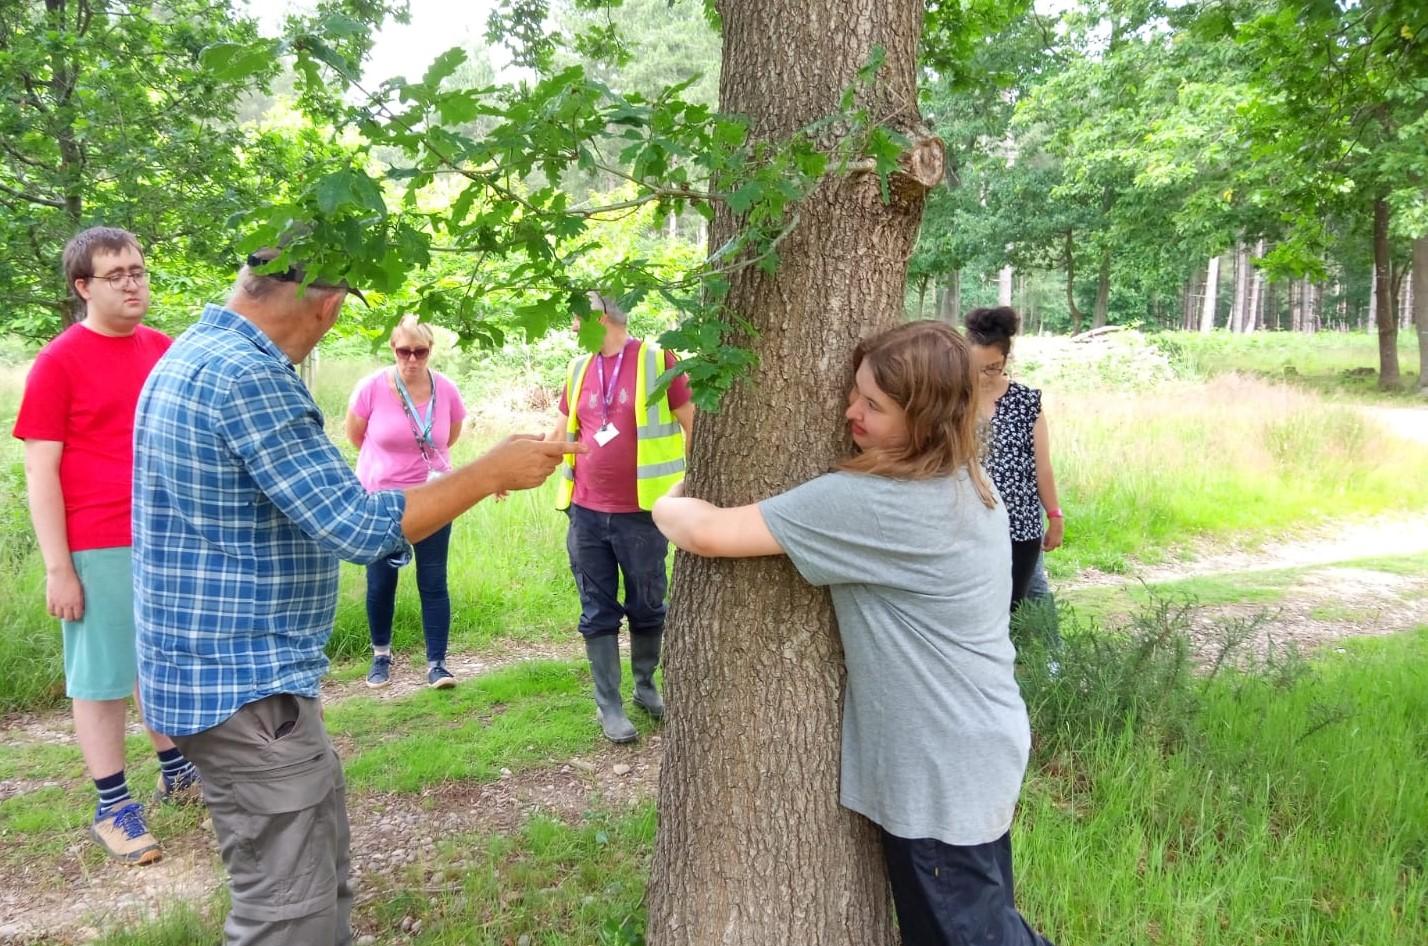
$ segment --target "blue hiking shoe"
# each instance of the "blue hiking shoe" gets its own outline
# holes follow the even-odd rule
[[[385,687],[389,684],[392,659],[390,655],[379,654],[374,655],[370,671],[366,679],[366,685],[373,689]]]
[[[436,689],[455,687],[457,679],[446,669],[444,660],[436,662],[428,671],[428,686]]]
[[[157,841],[147,828],[141,804],[132,801],[107,811],[98,811],[89,831],[90,835],[110,856],[123,863],[133,865],[145,865],[158,862],[162,857],[162,852]]]
[[[202,803],[202,781],[196,768],[190,764],[183,773],[171,779],[160,773],[158,785],[153,800],[154,805],[167,804],[178,806],[196,805]]]

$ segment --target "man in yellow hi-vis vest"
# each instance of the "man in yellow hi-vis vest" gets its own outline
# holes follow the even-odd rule
[[[606,332],[600,352],[572,360],[562,393],[556,437],[587,444],[590,451],[561,468],[558,505],[570,518],[566,545],[582,608],[579,625],[592,671],[599,720],[606,738],[618,743],[634,741],[637,732],[624,712],[620,690],[622,672],[617,640],[622,619],[628,620],[635,703],[653,717],[662,717],[665,706],[652,678],[660,657],[665,616],[667,542],[653,523],[650,511],[654,502],[684,477],[685,454],[694,414],[687,377],[677,376],[662,397],[652,397],[657,380],[675,359],[656,345],[629,337],[626,313],[610,298],[591,292],[592,318],[598,313]],[[619,598],[622,577],[625,599]]]

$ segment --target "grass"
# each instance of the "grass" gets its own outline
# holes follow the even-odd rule
[[[589,669],[581,662],[529,661],[469,679],[451,691],[420,691],[402,699],[390,701],[347,700],[334,705],[326,714],[327,729],[335,736],[348,738],[356,748],[345,769],[353,786],[365,790],[411,792],[450,781],[490,781],[499,777],[503,768],[513,772],[553,764],[603,744],[594,720]],[[646,736],[653,724],[640,712],[631,712],[631,719]],[[632,683],[626,673],[627,702]]]
[[[1024,913],[1057,943],[1150,943],[1156,946],[1400,946],[1428,941],[1428,719],[1428,626],[1393,637],[1352,641],[1291,675],[1259,676],[1227,672],[1204,684],[1192,681],[1195,710],[1183,738],[1166,742],[1133,725],[1110,732],[1087,728],[1052,752],[1039,750],[1027,779],[1014,832],[1020,903]],[[634,944],[642,941],[644,893],[656,822],[650,803],[629,810],[594,809],[573,825],[536,814],[510,834],[477,833],[452,837],[400,875],[372,878],[355,915],[356,927],[383,942],[403,940],[422,946],[474,944]],[[440,707],[421,695],[384,703],[356,701],[334,708],[329,723],[367,739],[385,710],[398,738],[448,725],[486,700],[502,698],[508,712],[541,699],[544,684],[561,692],[568,669],[547,664],[529,676],[501,675],[494,689],[469,705]],[[203,909],[183,905],[154,923],[111,934],[105,943],[174,946],[214,942],[222,904]]]
[[[1380,392],[1377,385],[1378,343],[1377,332],[1329,332],[1312,334],[1285,332],[1262,332],[1247,336],[1234,336],[1227,333],[1166,332],[1150,336],[1180,368],[1196,376],[1208,377],[1229,372],[1251,373],[1266,378],[1288,381],[1319,392],[1344,394],[1376,400],[1401,401],[1416,387],[1419,356],[1416,334],[1413,329],[1400,329],[1398,336],[1399,364],[1404,392]]]
[[[1428,449],[1391,437],[1351,405],[1331,402],[1312,393],[1241,376],[1222,376],[1201,383],[1177,382],[1151,391],[1065,395],[1047,406],[1057,478],[1067,519],[1066,545],[1046,560],[1055,574],[1067,575],[1089,566],[1112,572],[1123,571],[1132,559],[1156,561],[1205,538],[1253,541],[1327,519],[1423,508],[1423,500],[1401,484],[1428,481]]]
[[[1428,481],[1428,449],[1394,440],[1348,403],[1257,379],[1231,376],[1199,381],[1164,381],[1162,358],[1149,386],[1123,388],[1145,373],[1135,352],[1100,370],[1100,387],[1047,392],[1054,456],[1068,522],[1066,545],[1046,560],[1054,575],[1063,576],[1091,567],[1119,573],[1135,560],[1160,561],[1204,540],[1256,541],[1323,520],[1422,508],[1424,499],[1401,484]],[[573,641],[579,606],[564,551],[565,518],[554,510],[553,485],[499,502],[483,503],[456,522],[451,545],[452,653],[480,653],[518,642]],[[10,440],[0,446],[0,489],[9,497],[0,520],[0,579],[15,592],[0,598],[0,623],[18,644],[0,650],[0,712],[56,704],[63,696],[59,632],[43,607],[43,572],[25,513],[19,445]],[[329,654],[339,661],[359,658],[369,651],[363,568],[344,564]],[[317,394],[334,440],[342,443],[340,425],[348,391],[378,362],[357,358],[330,358],[323,362]],[[508,427],[540,428],[537,415],[494,414],[473,403],[477,427],[454,448],[454,460],[467,461]],[[394,647],[401,653],[422,652],[419,610],[412,569],[403,569],[394,627]],[[22,376],[14,367],[0,369],[0,425],[12,419]],[[1344,337],[1327,335],[1286,341],[1333,358]],[[1224,342],[1233,352],[1263,344],[1251,338]],[[465,378],[473,373],[455,360],[442,368]]]
[[[1428,942],[1428,744],[1422,722],[1428,709],[1428,627],[1409,635],[1351,642],[1347,654],[1320,659],[1311,674],[1286,690],[1258,681],[1230,677],[1209,689],[1192,742],[1168,754],[1133,736],[1094,741],[1078,755],[1032,773],[1025,791],[1017,831],[1019,894],[1024,910],[1058,942],[1189,944],[1384,945]]]
[[[419,946],[509,946],[523,942],[541,946],[636,946],[643,943],[643,902],[656,821],[653,805],[645,804],[629,811],[593,812],[581,823],[573,826],[544,816],[533,816],[514,834],[474,834],[448,838],[418,872],[423,881],[361,892],[372,901],[369,907],[357,907],[353,931],[376,936],[378,942],[404,942]],[[226,901],[221,897],[202,907],[182,903],[153,922],[111,932],[96,942],[100,946],[206,946],[219,941]]]

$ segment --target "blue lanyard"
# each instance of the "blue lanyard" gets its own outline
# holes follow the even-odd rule
[[[604,424],[609,425],[610,409],[615,393],[618,388],[618,381],[622,366],[625,350],[623,346],[616,361],[608,390],[606,386],[604,367],[604,355],[597,355],[597,373],[602,398],[603,414],[602,419]]]
[[[434,445],[432,431],[437,395],[434,379],[428,370],[428,376],[431,392],[427,407],[425,418],[420,419],[414,402],[399,373],[394,370],[394,378],[409,419],[419,440],[429,445]]]

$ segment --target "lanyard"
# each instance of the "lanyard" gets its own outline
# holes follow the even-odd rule
[[[394,379],[403,402],[403,406],[414,433],[421,445],[434,445],[432,434],[437,393],[434,381],[429,370],[428,377],[431,390],[425,418],[420,418],[414,402],[399,373],[394,371]]]
[[[603,411],[602,420],[605,425],[609,425],[610,409],[615,393],[618,388],[618,382],[626,349],[622,348],[616,360],[608,391],[606,386],[603,355],[597,355],[597,373],[602,399],[602,407]]]

